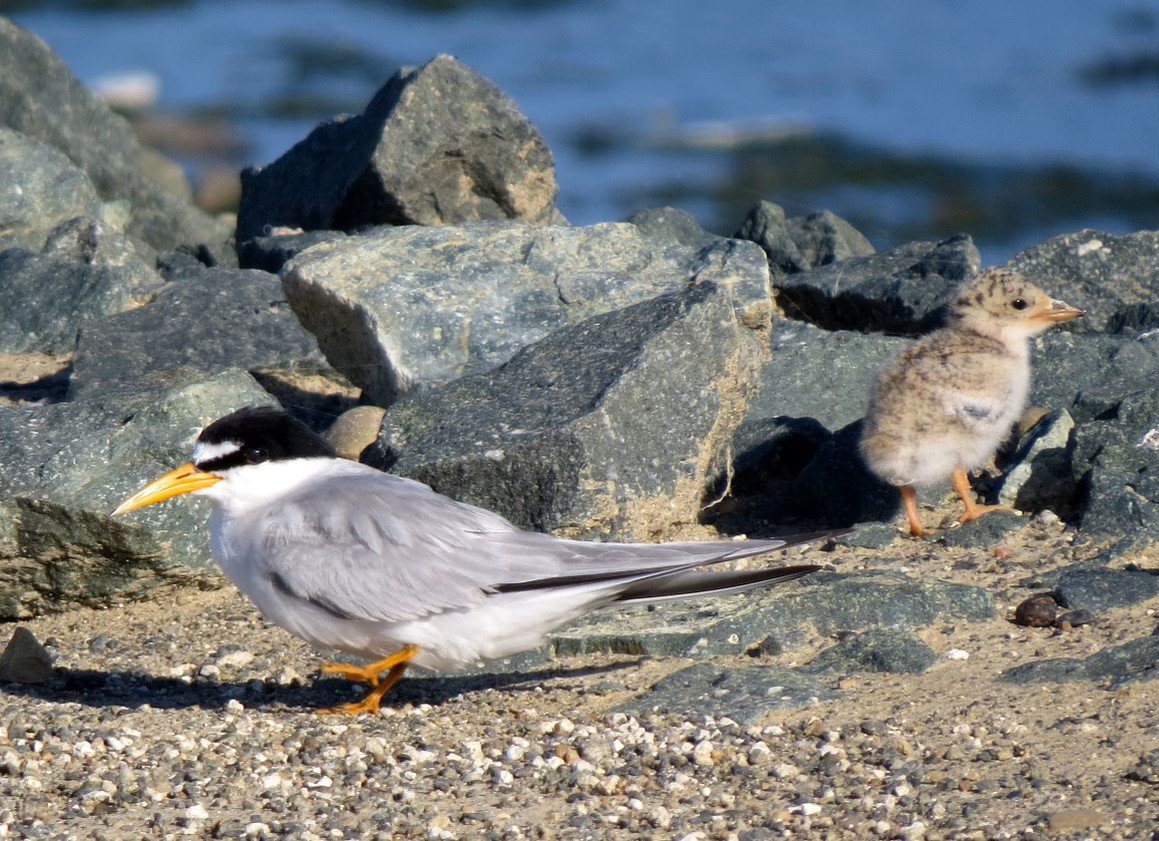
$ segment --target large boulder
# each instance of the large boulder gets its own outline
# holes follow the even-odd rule
[[[1155,317],[1154,305],[1159,296],[1159,231],[1145,231],[1124,235],[1115,235],[1091,229],[1082,230],[1054,237],[1020,252],[1007,263],[1007,267],[1025,275],[1053,296],[1085,311],[1085,317],[1069,324],[1068,328],[1078,332],[1092,332],[1120,329],[1124,326],[1142,326]]]
[[[399,224],[443,225],[478,220],[519,219],[539,224],[558,220],[554,205],[557,190],[551,155],[538,132],[503,91],[449,55],[439,55],[418,69],[404,68],[378,92],[361,115],[339,117],[320,126],[271,165],[244,170],[236,236],[239,243],[263,234],[268,227],[350,230],[370,225]]]
[[[227,225],[195,208],[185,196],[179,195],[144,175],[150,153],[141,146],[128,123],[82,85],[43,41],[0,17],[0,124],[59,150],[86,174],[100,197],[106,201],[124,199],[131,205],[131,218],[125,231],[133,238],[159,251],[181,244],[225,240],[229,233]]]
[[[370,400],[385,406],[417,384],[435,384],[492,368],[552,331],[592,316],[686,287],[691,282],[711,282],[728,287],[739,316],[760,327],[769,319],[768,270],[760,250],[752,244],[717,238],[706,249],[651,235],[632,224],[601,224],[583,228],[533,226],[515,221],[436,228],[378,228],[364,235],[322,243],[299,254],[285,266],[282,276],[287,298],[302,324],[315,335],[329,362],[363,390]]]
[[[190,499],[149,508],[122,519],[110,520],[109,512],[143,484],[188,459],[195,436],[209,422],[242,406],[273,402],[251,377],[240,371],[230,371],[207,379],[176,375],[167,385],[132,395],[124,392],[109,399],[16,408],[0,408],[0,456],[6,468],[0,474],[0,611],[0,619],[10,620],[82,604],[96,606],[135,597],[167,583],[217,577],[204,534],[208,504]]]
[[[555,332],[527,348],[499,368],[412,393],[389,410],[378,443],[362,458],[429,484],[442,493],[499,512],[521,526],[577,537],[652,540],[667,538],[696,523],[706,481],[720,469],[719,460],[742,414],[766,350],[764,333],[741,324],[734,291],[722,284],[700,282],[683,290],[604,314]]]
[[[783,209],[772,202],[762,201],[753,207],[734,236],[738,238],[756,242],[766,253],[772,270],[779,273],[791,274],[850,259],[874,254],[875,250],[870,242],[849,223],[826,210],[803,217],[787,218]]]
[[[269,371],[329,371],[336,380],[340,378],[324,361],[312,336],[301,327],[287,304],[278,277],[254,270],[204,269],[195,276],[166,284],[147,305],[87,323],[78,343],[69,390],[70,399],[91,399],[99,395],[164,386],[180,370],[206,376],[241,367],[256,375]]]

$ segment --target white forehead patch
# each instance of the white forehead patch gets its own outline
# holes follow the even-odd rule
[[[241,444],[237,442],[228,440],[216,443],[197,443],[194,448],[192,458],[193,464],[201,464],[236,453],[241,449]]]

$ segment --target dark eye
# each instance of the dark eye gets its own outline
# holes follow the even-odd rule
[[[244,455],[247,463],[252,464],[258,464],[266,461],[270,458],[267,451],[260,447],[251,447],[246,449]]]
[[[1028,305],[1026,301],[1021,298],[1016,298],[1012,303],[1013,308],[1017,310],[1021,310],[1025,309]]]

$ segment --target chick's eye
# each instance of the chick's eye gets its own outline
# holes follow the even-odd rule
[[[1028,306],[1027,301],[1021,298],[1016,298],[1012,303],[1013,308],[1017,310],[1024,310]]]
[[[268,453],[265,449],[258,447],[246,448],[245,455],[246,461],[250,464],[258,464],[267,461],[269,457]]]

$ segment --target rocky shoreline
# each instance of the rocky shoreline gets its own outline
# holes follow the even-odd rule
[[[0,20],[0,455],[0,620],[26,625],[0,669],[0,837],[654,837],[759,839],[809,836],[887,838],[1139,837],[1159,820],[1159,718],[1145,699],[1159,676],[1159,232],[1079,231],[1045,240],[1007,263],[1088,316],[1035,342],[1032,409],[975,489],[1017,509],[915,541],[897,532],[897,496],[862,467],[854,447],[873,369],[938,322],[945,295],[984,263],[968,234],[880,251],[830,212],[795,218],[762,201],[728,238],[713,235],[675,208],[646,209],[626,221],[571,227],[557,211],[550,150],[510,98],[448,55],[392,77],[361,113],[322,124],[275,163],[246,172],[236,227],[198,211],[158,159],[35,38]],[[791,553],[831,567],[781,591],[595,617],[554,635],[548,647],[468,675],[407,680],[382,718],[334,723],[309,713],[345,692],[335,681],[304,681],[317,659],[225,589],[205,546],[203,504],[164,505],[118,521],[107,513],[139,484],[182,461],[201,426],[236,407],[278,403],[316,429],[342,436],[341,451],[532,527],[571,537],[649,541],[848,527],[845,537]],[[921,502],[947,516],[946,489],[932,489]]]

